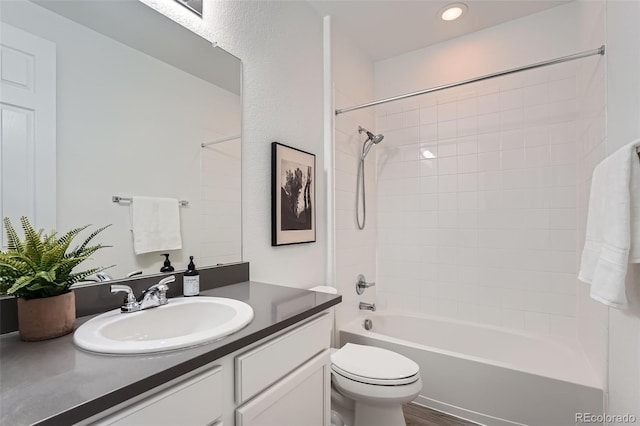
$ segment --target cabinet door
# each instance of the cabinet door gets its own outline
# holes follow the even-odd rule
[[[241,354],[235,358],[236,384],[236,402],[240,404],[245,402],[278,381],[290,372],[323,351],[330,347],[331,318],[326,312],[302,325],[298,326],[284,334]]]
[[[222,416],[222,371],[220,367],[216,367],[149,397],[124,409],[118,413],[96,422],[96,426],[114,425],[119,426],[173,426],[177,425],[186,426],[194,426],[219,425],[214,422]]]
[[[236,410],[236,426],[329,426],[330,419],[330,351],[326,350],[286,376],[278,382]]]

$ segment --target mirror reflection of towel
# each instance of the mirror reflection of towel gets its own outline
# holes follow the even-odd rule
[[[178,199],[164,198],[142,197],[133,196],[131,205],[132,213],[132,227],[134,243],[134,250],[136,254],[181,249],[182,245],[180,224],[179,207]]]

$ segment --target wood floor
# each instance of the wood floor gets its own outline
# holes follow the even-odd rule
[[[414,404],[404,404],[403,410],[407,426],[477,426],[477,424],[464,420],[433,410]]]

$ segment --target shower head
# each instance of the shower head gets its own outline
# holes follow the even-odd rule
[[[384,138],[384,135],[381,134],[375,135],[366,129],[360,126],[359,125],[359,130],[358,128],[359,133],[365,132],[367,135],[369,140],[373,142],[373,144],[377,144],[381,142]]]
[[[359,126],[358,131],[360,133],[365,132],[367,135],[367,139],[364,143],[363,148],[362,158],[364,159],[373,145],[380,143],[384,138],[384,134],[379,134],[375,135],[363,127]]]

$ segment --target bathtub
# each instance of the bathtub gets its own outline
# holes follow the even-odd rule
[[[381,312],[362,316],[339,329],[340,345],[348,342],[382,347],[405,355],[419,364],[424,385],[420,394],[414,402],[443,412],[489,426],[516,425],[549,426],[576,425],[576,413],[602,414],[603,410],[603,391],[577,343],[556,341],[543,336],[501,328],[429,316],[413,316]],[[369,332],[363,328],[364,319],[371,319],[373,327]]]

